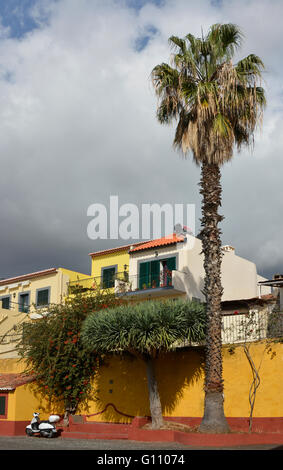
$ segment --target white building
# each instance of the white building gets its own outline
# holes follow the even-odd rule
[[[152,240],[143,244],[135,245],[130,249],[129,274],[127,286],[123,285],[123,281],[116,280],[116,289],[125,288],[127,295],[140,296],[147,298],[169,296],[186,296],[191,299],[205,300],[202,292],[204,284],[205,275],[203,265],[202,244],[201,240],[188,234],[182,235],[173,235],[156,240]],[[237,255],[234,248],[230,246],[222,246],[223,255],[221,275],[222,279],[223,292],[222,301],[253,298],[259,296],[259,282],[267,280],[258,274],[256,264]],[[263,286],[260,294],[271,294],[271,286]]]

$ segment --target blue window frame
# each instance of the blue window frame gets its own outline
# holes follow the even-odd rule
[[[30,292],[21,292],[18,297],[19,311],[22,312],[28,313],[29,312],[30,302]]]
[[[102,277],[101,287],[104,289],[113,288],[115,285],[115,276],[117,272],[117,265],[112,265],[114,266],[103,267],[101,271],[101,279]]]
[[[11,297],[10,295],[8,296],[4,296],[0,298],[1,302],[1,305],[2,309],[10,309],[11,305]]]
[[[42,307],[47,306],[50,302],[50,287],[45,287],[47,288],[41,288],[36,290],[36,307]]]

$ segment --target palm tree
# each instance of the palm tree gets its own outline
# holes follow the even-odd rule
[[[202,196],[202,205],[201,234],[205,276],[204,291],[207,307],[207,326],[205,384],[205,401],[204,414],[199,430],[205,432],[225,432],[229,430],[224,413],[221,335],[221,299],[223,290],[221,283],[221,231],[218,225],[223,218],[218,212],[221,201],[221,166],[232,158],[235,145],[240,150],[242,146],[250,146],[253,142],[255,129],[260,121],[265,103],[265,94],[260,82],[264,63],[258,56],[251,54],[233,65],[232,59],[242,40],[242,34],[237,26],[232,24],[214,24],[205,37],[197,38],[188,33],[183,39],[172,35],[168,42],[174,49],[171,64],[162,63],[154,68],[151,75],[155,91],[158,97],[157,118],[162,125],[177,122],[173,146],[185,155],[191,153],[196,164],[201,166],[200,192]]]
[[[202,304],[180,300],[142,302],[134,305],[129,304],[90,314],[84,322],[81,334],[82,340],[86,348],[99,354],[114,354],[127,352],[144,361],[146,368],[151,417],[153,429],[160,429],[163,424],[162,408],[155,371],[155,362],[160,353],[165,353],[172,350],[174,345],[181,341],[196,342],[198,343],[204,339],[205,321],[205,310]]]

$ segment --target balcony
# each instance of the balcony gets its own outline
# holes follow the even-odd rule
[[[174,285],[177,281],[176,271],[167,271],[166,274],[163,273],[159,275],[154,274],[145,276],[139,275],[129,275],[128,272],[120,272],[116,273],[112,276],[104,280],[102,276],[96,277],[92,277],[69,282],[68,287],[68,295],[81,294],[93,291],[97,289],[113,289],[116,295],[130,295],[147,296],[149,295],[154,296],[163,295],[165,290],[169,296],[178,293],[184,293],[185,290],[179,281],[178,289]]]
[[[117,295],[122,295],[144,297],[170,296],[186,292],[185,291],[180,284],[177,288],[176,285],[176,270],[167,270],[166,273],[143,275],[132,275],[126,280],[117,277],[115,280],[115,291]]]

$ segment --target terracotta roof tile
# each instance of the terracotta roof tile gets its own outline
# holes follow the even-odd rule
[[[1,372],[0,377],[0,390],[14,390],[18,387],[25,384],[29,383],[35,380],[36,379],[32,376],[21,373],[14,373],[2,374]]]
[[[175,244],[178,242],[184,242],[184,236],[180,235],[179,236],[174,233],[170,235],[163,237],[162,238],[149,241],[142,244],[133,248],[130,252],[130,253],[149,249],[166,246]]]

